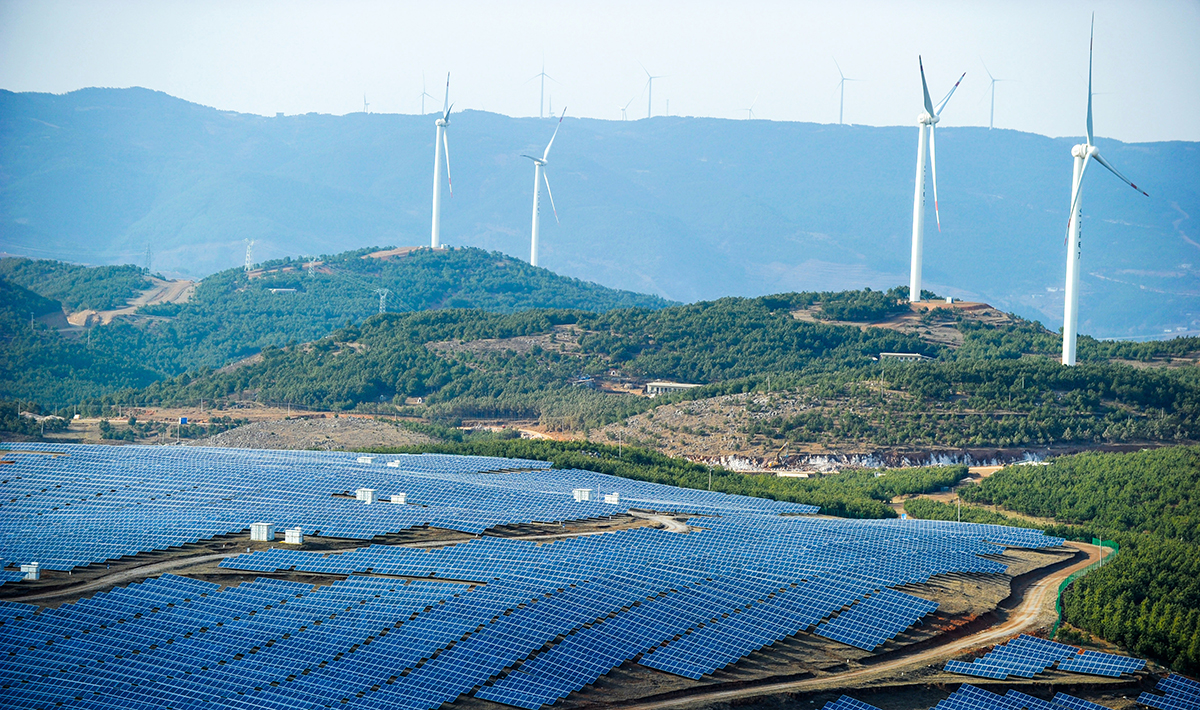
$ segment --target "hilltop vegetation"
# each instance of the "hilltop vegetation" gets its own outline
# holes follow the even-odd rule
[[[58,301],[72,311],[88,309],[99,310],[120,308],[139,291],[150,286],[143,269],[130,265],[89,267],[56,261],[5,258],[0,260],[0,280],[32,290],[44,297]]]
[[[399,258],[369,258],[370,249],[324,257],[311,270],[289,259],[262,264],[252,275],[235,268],[202,280],[187,303],[143,307],[138,313],[154,318],[136,320],[118,319],[109,325],[93,327],[87,349],[79,342],[59,341],[47,330],[38,341],[10,340],[4,346],[11,360],[25,363],[13,369],[0,394],[53,403],[75,402],[203,368],[218,368],[267,348],[318,340],[339,327],[362,320],[379,311],[377,289],[389,289],[386,307],[391,312],[446,308],[470,308],[509,313],[536,307],[572,308],[600,311],[621,307],[660,308],[668,303],[656,297],[615,290],[560,276],[504,256],[475,249],[456,249],[443,252],[419,250]],[[4,259],[0,267],[24,281],[42,296],[87,308],[122,306],[144,279],[136,267],[86,268],[52,262]],[[47,379],[41,371],[56,363],[74,363],[76,374],[64,378],[60,372]],[[109,372],[95,370],[85,363],[97,359],[114,364]],[[44,300],[37,303],[38,315],[55,309],[56,305]],[[30,307],[5,299],[9,310]]]
[[[458,248],[445,252],[422,250],[380,259],[364,250],[313,261],[273,261],[250,273],[234,269],[204,280],[188,303],[143,307],[138,318],[91,328],[90,342],[61,340],[39,325],[20,332],[11,313],[10,367],[4,395],[52,403],[160,403],[174,405],[241,400],[324,409],[401,414],[451,424],[467,418],[537,420],[548,429],[584,431],[618,422],[667,402],[699,401],[725,395],[771,391],[768,401],[742,397],[724,421],[700,427],[662,421],[622,435],[649,448],[671,427],[716,430],[757,446],[949,447],[1200,441],[1200,380],[1196,366],[1162,367],[1168,360],[1200,351],[1196,338],[1130,344],[1080,339],[1080,367],[1064,369],[1054,361],[1058,339],[1036,323],[1013,319],[982,322],[946,308],[925,313],[922,320],[948,319],[962,338],[958,348],[922,337],[921,328],[864,327],[845,320],[883,321],[907,308],[904,291],[807,292],[669,306],[657,299],[566,279],[494,253]],[[597,382],[666,379],[705,385],[688,392],[654,400],[602,391]],[[880,351],[918,352],[931,360],[912,364],[878,361]],[[389,288],[388,308],[413,312],[378,314],[377,288]],[[1158,367],[1135,367],[1123,361],[1157,362]]]
[[[1139,368],[1099,359],[1105,345],[1085,341],[1081,351],[1093,363],[1067,369],[1047,358],[1008,359],[1006,344],[991,358],[988,348],[971,344],[979,330],[967,330],[966,338],[977,360],[894,330],[808,322],[791,316],[796,304],[818,301],[824,294],[790,294],[759,299],[728,299],[655,310],[623,309],[600,314],[560,310],[534,310],[508,315],[456,310],[378,316],[307,346],[265,350],[261,361],[237,369],[165,381],[129,397],[176,403],[252,395],[261,401],[370,412],[391,412],[452,422],[465,418],[539,419],[548,428],[584,430],[614,422],[669,401],[680,402],[762,390],[771,375],[775,394],[799,403],[793,416],[770,416],[747,403],[745,416],[728,424],[742,436],[797,443],[958,446],[1029,446],[1069,442],[1200,441],[1200,389],[1195,368]],[[666,399],[651,400],[596,391],[586,385],[614,370],[622,377],[661,378],[707,385]],[[921,352],[938,359],[914,365],[880,363],[873,358],[881,351]],[[1160,357],[1197,343],[1170,342],[1132,345],[1129,354]],[[419,408],[405,404],[413,396],[425,399]]]

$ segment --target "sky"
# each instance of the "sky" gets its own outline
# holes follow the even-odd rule
[[[0,0],[0,89],[60,93],[86,87],[145,87],[218,109],[265,115],[362,112],[365,94],[371,112],[419,114],[424,85],[426,113],[441,107],[448,70],[454,109],[480,109],[515,116],[538,115],[543,60],[549,104],[574,116],[621,120],[623,106],[630,120],[656,114],[748,118],[782,121],[838,122],[839,64],[845,76],[844,121],[881,126],[914,124],[922,106],[917,57],[922,56],[935,102],[966,72],[966,78],[942,115],[941,126],[989,125],[990,73],[1001,81],[995,84],[995,126],[1053,136],[1082,136],[1086,109],[1089,20],[1095,11],[1095,135],[1132,142],[1200,139],[1200,0],[1078,1],[1070,0],[846,1],[698,0],[574,2],[451,0],[417,2],[206,1]],[[647,107],[647,71],[655,75],[652,107]]]

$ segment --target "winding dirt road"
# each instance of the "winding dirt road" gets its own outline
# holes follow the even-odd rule
[[[1100,559],[1095,546],[1069,542],[1068,545],[1084,551],[1088,557],[1073,565],[1054,572],[1036,582],[1026,589],[1020,602],[1003,622],[983,630],[919,652],[859,669],[825,677],[753,686],[727,690],[700,691],[684,696],[664,700],[618,706],[626,710],[654,710],[757,697],[786,692],[809,691],[860,686],[871,680],[892,675],[904,670],[948,659],[964,651],[994,644],[1038,627],[1038,620],[1044,611],[1053,608],[1058,586],[1071,574]]]

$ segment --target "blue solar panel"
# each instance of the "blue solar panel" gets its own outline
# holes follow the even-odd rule
[[[554,702],[630,660],[692,678],[711,673],[789,635],[818,628],[852,641],[882,643],[937,607],[931,602],[891,590],[949,573],[1004,574],[1006,565],[987,557],[1007,546],[1044,547],[1062,543],[1035,531],[933,521],[837,520],[795,514],[816,510],[807,506],[643,483],[584,471],[549,471],[543,462],[478,457],[384,456],[367,465],[351,454],[139,447],[49,446],[59,457],[13,455],[0,484],[0,558],[33,561],[53,570],[240,530],[257,521],[367,541],[377,535],[425,525],[478,533],[500,525],[601,518],[635,507],[695,516],[688,534],[644,527],[558,539],[549,544],[486,535],[436,549],[374,544],[328,554],[278,548],[228,557],[221,567],[252,572],[286,570],[346,577],[321,587],[264,578],[227,588],[170,574],[52,609],[0,604],[0,652],[11,652],[0,674],[6,700],[37,707],[61,704],[134,710],[210,703],[223,707],[286,708],[342,704],[383,708],[432,708],[466,694],[529,709]],[[407,504],[366,504],[343,496],[361,487],[407,494]],[[620,505],[574,500],[574,488],[620,492]]]

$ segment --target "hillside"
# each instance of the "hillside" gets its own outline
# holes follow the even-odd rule
[[[288,259],[265,263],[250,274],[234,268],[203,279],[186,302],[143,306],[104,325],[93,326],[83,342],[83,329],[72,329],[77,340],[58,338],[48,325],[36,324],[36,342],[25,335],[2,346],[11,363],[27,363],[0,381],[0,396],[40,400],[48,405],[74,402],[200,368],[218,368],[271,347],[320,339],[335,329],[379,312],[379,289],[387,289],[386,309],[390,312],[446,308],[472,308],[505,313],[536,307],[604,311],[619,307],[659,308],[668,304],[657,297],[610,289],[533,267],[521,261],[476,249],[390,251],[362,250],[301,262]],[[121,297],[136,296],[136,288],[149,282],[137,267],[103,267],[92,269],[56,262],[2,259],[0,273],[46,296],[78,308],[116,306]],[[42,378],[49,368],[38,365],[87,356],[114,362],[136,362],[134,369],[116,365],[110,371],[82,369],[69,377]],[[57,302],[38,301],[38,315],[59,309]],[[8,310],[22,311],[30,309],[14,300]],[[52,348],[57,355],[47,356],[40,348]]]
[[[109,401],[188,404],[200,401],[306,405],[313,408],[401,414],[454,425],[464,419],[537,422],[543,429],[588,433],[601,441],[633,443],[677,455],[744,456],[749,448],[762,454],[787,446],[816,452],[922,448],[1088,446],[1150,442],[1200,441],[1200,384],[1196,338],[1141,344],[1081,340],[1081,366],[1065,369],[1054,360],[1055,337],[1037,325],[1015,319],[1000,325],[964,320],[954,325],[963,342],[957,348],[890,328],[864,324],[815,322],[796,315],[822,303],[851,300],[855,295],[802,293],[755,299],[729,299],[654,310],[615,310],[602,314],[560,310],[531,310],[511,315],[455,310],[377,316],[311,344],[263,350],[262,359],[238,368],[165,381]],[[638,396],[639,382],[665,378],[707,386],[656,399]],[[876,360],[880,352],[924,353],[931,361],[905,364]],[[664,441],[668,431],[682,435],[678,449]],[[689,418],[704,410],[715,417],[701,422]],[[878,292],[858,292],[857,299],[870,302]],[[714,402],[729,405],[714,414]]]
[[[0,153],[5,156],[0,188],[0,243],[7,253],[90,263],[141,263],[152,246],[152,269],[196,278],[242,264],[247,237],[258,260],[359,249],[371,244],[426,244],[429,224],[429,168],[433,136],[432,117],[366,114],[264,117],[217,111],[143,89],[87,89],[60,96],[0,92]],[[669,117],[627,122],[568,119],[557,141],[552,180],[562,225],[543,220],[542,263],[558,273],[682,301],[786,292],[888,287],[907,279],[915,133],[911,127],[872,127]],[[1071,139],[947,125],[939,130],[941,230],[927,233],[925,271],[929,288],[1056,326],[1060,322]],[[1080,330],[1102,336],[1147,335],[1198,327],[1200,308],[1197,261],[1200,152],[1194,143],[1128,144],[1101,138],[1103,154],[1153,196],[1145,199],[1107,174],[1088,177]],[[527,161],[520,157],[548,139],[550,122],[469,111],[453,115],[450,137],[455,193],[444,205],[443,237],[447,244],[475,246],[527,259],[530,199]]]

